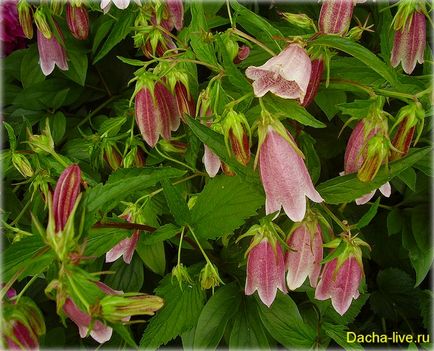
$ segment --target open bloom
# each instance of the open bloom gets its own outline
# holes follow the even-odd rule
[[[39,61],[43,74],[47,76],[52,73],[56,65],[62,70],[68,70],[67,56],[65,50],[59,43],[53,34],[49,40],[37,29],[37,40],[39,55]]]
[[[291,250],[286,253],[285,258],[285,263],[287,271],[286,279],[287,285],[290,290],[294,290],[301,286],[308,276],[312,287],[316,287],[321,268],[320,263],[323,258],[323,243],[321,229],[319,225],[316,225],[316,230],[312,234],[307,223],[303,223],[290,234],[287,243]]]
[[[255,96],[262,97],[269,91],[278,96],[287,99],[300,99],[301,104],[305,97],[311,74],[311,61],[305,50],[299,44],[291,44],[278,55],[268,60],[264,65],[257,67],[251,66],[246,69],[246,76],[250,79],[254,80],[253,87]]]
[[[80,192],[80,188],[81,172],[79,166],[74,164],[65,169],[60,176],[56,185],[53,197],[53,204],[54,216],[56,227],[56,232],[63,230],[74,207],[78,196]]]
[[[353,299],[357,299],[359,297],[359,293],[358,289],[361,281],[363,272],[361,267],[354,256],[349,256],[338,268],[337,265],[338,259],[334,259],[325,264],[322,275],[315,292],[315,298],[319,300],[325,300],[331,298],[332,304],[335,310],[342,316],[349,308]]]
[[[406,24],[395,32],[394,41],[391,57],[391,63],[393,67],[397,67],[401,61],[403,69],[408,75],[412,73],[416,65],[416,62],[423,63],[424,61],[424,54],[426,43],[426,19],[424,14],[416,11],[408,20]]]
[[[348,174],[357,172],[363,166],[367,153],[367,144],[378,132],[378,128],[374,127],[368,132],[365,131],[365,121],[361,120],[354,129],[347,144],[344,159],[344,170],[343,174]],[[375,194],[376,190],[375,190],[355,200],[357,205],[362,205],[368,202]],[[389,197],[391,193],[391,188],[388,182],[379,187],[380,191],[384,196]]]
[[[265,139],[260,149],[259,154],[260,173],[266,196],[266,213],[269,214],[279,210],[282,207],[289,218],[293,221],[300,221],[304,218],[306,210],[306,196],[313,201],[318,203],[324,201],[315,189],[305,164],[302,158],[288,141],[269,125]]]
[[[272,305],[277,293],[277,289],[279,289],[283,292],[286,292],[285,281],[285,269],[283,253],[279,244],[276,242],[275,250],[268,240],[265,238],[251,249],[248,254],[247,267],[247,273],[245,291],[245,295],[251,295],[257,290],[260,298],[263,303],[269,307]]]
[[[66,315],[76,324],[79,329],[79,333],[81,338],[86,337],[91,326],[90,335],[93,339],[100,343],[103,343],[110,340],[112,333],[112,329],[101,322],[97,320],[92,323],[92,319],[90,315],[80,310],[73,301],[72,299],[68,298],[64,304],[63,309]]]

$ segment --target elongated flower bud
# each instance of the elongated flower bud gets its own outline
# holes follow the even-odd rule
[[[319,88],[324,68],[324,63],[322,59],[316,59],[312,61],[312,66],[310,78],[305,97],[302,106],[308,107],[312,103],[316,96]]]
[[[78,196],[80,192],[80,188],[81,172],[79,166],[74,164],[65,169],[61,175],[56,185],[53,197],[53,209],[55,224],[55,228],[56,232],[63,230],[74,207]]]
[[[47,20],[45,10],[42,9],[44,8],[39,7],[36,11],[34,15],[34,20],[38,29],[38,30],[46,39],[50,39],[53,35]]]
[[[194,101],[192,97],[188,92],[185,86],[182,82],[177,82],[175,85],[174,94],[176,102],[178,113],[181,119],[185,122],[185,115],[194,116],[195,112],[195,105]]]
[[[86,40],[88,36],[89,32],[89,21],[87,9],[83,6],[78,7],[67,2],[66,7],[66,20],[71,33],[76,39],[81,40]]]
[[[329,34],[344,34],[348,30],[351,20],[353,12],[354,4],[354,0],[324,0],[321,9],[319,20],[319,30],[324,33]]]
[[[28,39],[32,39],[33,37],[33,31],[32,10],[31,5],[25,0],[20,0],[17,6],[18,10],[19,20],[21,26],[24,34]]]
[[[226,145],[228,149],[228,152],[233,154],[237,160],[239,162],[244,165],[247,165],[250,160],[250,128],[248,123],[244,114],[238,113],[233,110],[229,111],[224,120],[223,127],[223,133],[224,131]]]
[[[358,177],[361,181],[366,182],[373,180],[381,166],[387,159],[389,152],[388,140],[384,136],[380,135],[375,135],[367,144],[366,156],[358,172]]]
[[[30,163],[26,157],[22,154],[17,153],[13,153],[12,156],[12,162],[15,168],[20,172],[23,177],[29,177],[33,176],[34,173]]]
[[[239,48],[237,56],[234,58],[233,62],[236,64],[238,64],[246,59],[250,54],[250,48],[246,45],[241,45]]]
[[[155,102],[154,97],[153,90],[147,87],[143,87],[135,96],[135,114],[136,122],[138,126],[143,138],[147,144],[154,148],[158,140],[160,132],[161,126],[161,122],[158,116],[158,111],[155,106]]]

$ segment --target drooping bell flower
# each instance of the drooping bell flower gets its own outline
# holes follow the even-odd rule
[[[352,17],[354,7],[356,3],[366,2],[364,0],[360,1],[354,0],[324,0],[321,8],[320,15],[318,23],[320,32],[328,34],[338,34],[342,35],[348,30]]]
[[[426,22],[424,2],[417,2],[401,1],[399,4],[398,10],[394,18],[393,23],[395,32],[394,39],[394,43],[391,55],[391,65],[394,67],[398,66],[400,62],[405,73],[411,74],[416,66],[416,62],[423,63],[424,61],[424,54],[426,43]]]
[[[79,166],[75,164],[68,167],[64,170],[59,178],[54,191],[53,200],[53,207],[56,233],[63,230],[76,203],[77,198],[80,192],[80,188],[81,172]]]
[[[285,280],[285,270],[284,257],[279,243],[275,242],[274,247],[266,237],[264,237],[248,251],[247,266],[247,273],[245,289],[245,295],[252,295],[256,290],[261,300],[266,306],[270,307],[276,296],[278,289],[285,293],[286,293]],[[258,240],[256,237],[253,241]]]
[[[92,322],[92,319],[90,315],[80,310],[73,301],[71,298],[67,298],[63,306],[63,310],[66,315],[76,324],[79,329],[79,333],[81,338],[85,338],[88,334],[95,340],[100,343],[106,342],[111,339],[112,333],[112,328],[107,326],[98,320]],[[92,328],[89,333],[90,327]]]
[[[367,162],[368,156],[368,150],[369,142],[381,131],[382,125],[364,118],[355,127],[348,141],[344,158],[344,172],[341,174],[349,174],[357,172],[366,164],[369,165],[372,163]],[[355,200],[357,205],[362,205],[369,201],[375,194],[376,190],[373,191]],[[384,196],[389,197],[391,193],[390,183],[386,182],[379,189]],[[384,160],[384,159],[379,162],[375,162],[377,167],[380,162],[380,166]],[[377,158],[371,156],[374,162]]]
[[[149,146],[154,147],[156,144],[160,135],[165,139],[170,139],[171,135],[171,131],[176,131],[180,124],[180,118],[178,113],[174,96],[170,92],[162,83],[147,79],[139,81],[136,86],[136,90],[134,94],[135,98],[135,112],[136,122],[141,132],[143,138]]]
[[[244,114],[237,112],[233,110],[230,110],[225,117],[223,124],[223,134],[224,132],[226,146],[228,150],[228,153],[234,155],[238,162],[244,165],[248,164],[250,160],[250,127],[248,123]]]
[[[417,135],[414,144],[416,144],[423,130],[425,113],[422,105],[418,102],[416,103],[412,102],[401,108],[397,116],[396,121],[392,129],[393,130],[397,125],[398,127],[393,138],[392,143],[394,149],[392,149],[390,158],[392,161],[404,157],[408,152],[415,132],[417,129]]]
[[[307,107],[312,103],[316,96],[320,85],[321,79],[324,69],[324,63],[321,57],[316,59],[312,60],[312,65],[311,74],[309,82],[304,100],[301,106]]]
[[[311,74],[311,61],[304,48],[297,44],[291,44],[276,56],[268,60],[264,65],[257,67],[251,66],[246,69],[246,76],[250,79],[254,80],[253,85],[254,93],[256,97],[261,97],[270,91],[274,94],[282,98],[289,99],[298,99],[303,103],[307,90]]]
[[[321,227],[316,221],[306,221],[295,225],[288,237],[287,242],[290,249],[285,256],[285,264],[287,272],[286,281],[289,290],[294,290],[300,287],[308,276],[311,287],[316,287],[321,267],[320,263],[323,258],[323,243]]]
[[[259,149],[259,163],[262,182],[266,195],[266,213],[269,214],[280,210],[282,207],[289,218],[293,221],[300,221],[304,218],[306,210],[306,196],[313,201],[318,203],[324,201],[314,187],[311,178],[301,155],[301,151],[297,148],[293,139],[283,126],[279,123],[265,128],[260,137],[263,141]]]
[[[66,5],[66,20],[71,33],[76,39],[81,40],[85,40],[88,38],[89,30],[89,19],[87,9],[83,5],[79,6],[76,6],[68,2]]]
[[[4,344],[8,349],[17,350],[39,350],[39,336],[45,334],[45,323],[42,315],[35,303],[26,296],[20,298],[19,303],[6,301],[2,302],[2,337]]]
[[[47,76],[52,73],[56,64],[59,69],[64,70],[68,70],[67,56],[64,48],[60,44],[57,40],[55,36],[52,34],[50,39],[47,39],[38,28],[37,33],[37,40],[39,55],[39,62],[42,71],[45,76]],[[61,36],[60,28],[58,27],[58,32]]]
[[[6,56],[18,49],[25,47],[25,36],[22,29],[20,25],[17,9],[17,0],[10,0],[8,1],[3,1],[0,5],[0,24],[2,29],[0,32],[0,39],[2,43],[2,56]]]
[[[176,28],[177,31],[179,31],[183,28],[184,10],[183,5],[183,1],[181,0],[166,0],[166,5],[169,15],[169,21],[171,22],[172,26]]]

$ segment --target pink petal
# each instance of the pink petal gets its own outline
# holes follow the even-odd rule
[[[173,97],[167,89],[162,83],[158,82],[155,86],[155,91],[156,105],[158,112],[158,116],[161,126],[160,133],[164,139],[170,139],[171,135],[172,125],[173,127],[176,121],[172,121],[172,114],[175,108]],[[179,125],[179,116],[178,118],[178,127]]]
[[[130,238],[126,238],[122,240],[117,244],[109,251],[106,254],[106,262],[113,262],[125,254],[128,248],[130,240]]]
[[[205,169],[208,174],[211,178],[216,176],[220,168],[221,164],[221,162],[218,156],[206,145],[204,145],[204,155],[202,160],[205,166]]]
[[[101,322],[99,321],[95,321],[92,331],[90,333],[91,337],[95,340],[100,343],[104,343],[110,340],[110,339],[112,335],[112,328],[105,325]]]
[[[370,201],[375,194],[376,190],[373,190],[373,191],[358,198],[355,201],[357,205],[363,205]]]
[[[154,100],[151,93],[149,89],[143,88],[137,94],[135,98],[135,110],[136,122],[141,132],[143,138],[149,146],[154,147],[158,140],[160,132],[161,127],[159,118],[157,114],[158,113],[154,103]]]
[[[285,293],[286,291],[284,276],[285,271],[283,254],[279,244],[276,244],[276,254],[267,239],[264,239],[249,252],[247,266],[247,276],[246,281],[245,294],[249,295],[253,294],[255,290],[258,290],[259,297],[264,304],[270,307],[276,296],[278,288]]]
[[[332,304],[336,311],[341,315],[342,315],[347,311],[351,304],[353,298],[357,298],[359,295],[358,290],[361,280],[362,276],[362,272],[361,268],[356,259],[351,255],[342,265],[339,269],[337,273],[334,288],[332,292]]]
[[[354,0],[324,0],[321,10],[318,24],[321,32],[329,34],[340,34],[345,33],[349,26],[352,16],[354,4]]]
[[[389,182],[386,182],[386,183],[382,185],[379,189],[382,194],[386,197],[390,197],[391,193],[391,187]]]
[[[54,35],[50,39],[46,39],[38,29],[37,32],[37,41],[40,60],[39,61],[43,75],[47,76],[52,73],[56,64],[62,70],[68,70],[68,66],[67,62],[66,53],[63,47],[59,44]]]
[[[127,8],[129,6],[130,0],[112,0],[112,1],[114,4],[118,9],[122,9],[122,10]]]
[[[139,239],[139,235],[140,231],[138,230],[137,229],[129,239],[128,246],[127,245],[126,250],[124,253],[123,259],[125,263],[130,264],[137,245],[137,243]]]
[[[183,28],[183,15],[184,17],[183,1],[181,0],[167,0],[167,2],[166,3],[170,14],[170,18],[175,28],[179,31]]]
[[[324,265],[321,277],[315,291],[315,299],[320,300],[325,300],[331,298],[331,293],[334,286],[333,275],[334,271],[336,267],[337,259],[333,259]]]

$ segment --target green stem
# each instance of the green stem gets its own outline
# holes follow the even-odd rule
[[[249,35],[241,31],[236,28],[233,28],[232,31],[239,36],[248,40],[262,48],[264,51],[268,52],[271,56],[275,56],[276,55],[274,51],[273,51],[265,45],[256,39]]]
[[[335,221],[344,232],[347,232],[349,227],[342,223],[342,221],[338,219],[328,207],[323,203],[321,203],[322,208],[326,211],[329,216]]]
[[[417,98],[413,95],[407,94],[394,91],[391,91],[383,89],[374,88],[374,91],[380,95],[392,97],[399,99],[405,102],[408,102],[408,100],[414,100]]]
[[[31,203],[31,201],[28,201],[16,218],[11,223],[10,225],[12,226],[16,224],[21,218],[27,210],[29,207]]]
[[[82,126],[84,124],[88,121],[96,114],[107,105],[117,98],[117,96],[113,96],[106,100],[100,105],[91,113],[82,120],[77,126],[78,127]]]
[[[202,247],[199,242],[191,227],[192,226],[188,226],[189,229],[193,237],[203,256],[208,264],[212,265],[212,263],[209,259],[207,255]]]
[[[229,0],[226,0],[226,3],[228,15],[231,25],[232,28],[235,28],[232,17],[229,3]]]
[[[197,171],[188,165],[182,162],[164,154],[159,150],[157,146],[155,146],[155,149],[159,155],[168,160],[183,166],[187,168],[193,172]]]
[[[17,296],[16,299],[16,303],[18,303],[21,297],[24,293],[30,286],[38,277],[36,274],[35,276],[33,276],[20,292]]]
[[[175,58],[176,61],[183,62],[192,63],[202,65],[214,71],[218,72],[222,70],[222,68],[205,62],[193,59],[179,58]],[[163,58],[165,57],[157,59],[160,61],[166,61],[170,60],[171,63],[173,59],[174,58]]]
[[[178,251],[177,265],[180,266],[181,261],[180,263],[181,252],[183,237],[184,237],[185,227],[182,227],[182,231],[181,232],[179,244]]]

